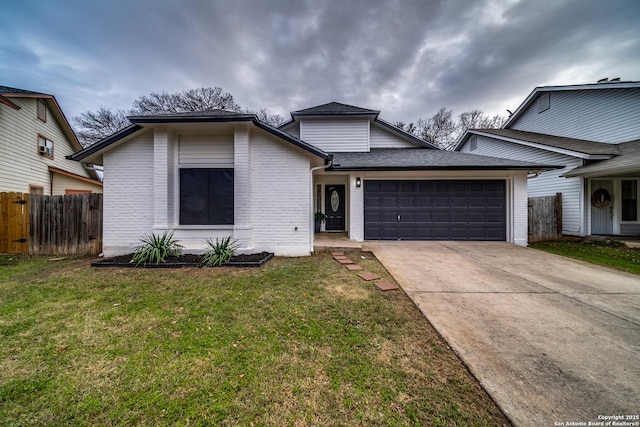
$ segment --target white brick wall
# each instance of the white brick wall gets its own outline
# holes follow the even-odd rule
[[[251,157],[251,179],[252,209],[251,213],[252,241],[256,251],[270,251],[278,255],[295,256],[310,255],[310,218],[311,212],[310,201],[310,160],[308,155],[260,132],[256,132],[251,135],[250,149]]]
[[[154,173],[153,168],[153,132],[141,135],[136,139],[113,149],[104,154],[104,208],[103,231],[103,251],[106,256],[111,256],[129,253],[139,244],[139,238],[152,232],[153,219],[154,215],[153,184]]]
[[[352,174],[349,178],[348,183],[350,197],[349,202],[350,206],[349,227],[349,239],[360,242],[364,241],[364,183],[363,181],[360,188],[356,187],[355,182],[356,176]]]

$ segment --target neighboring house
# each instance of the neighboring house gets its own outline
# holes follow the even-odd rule
[[[564,168],[544,172],[539,176],[529,178],[529,197],[562,193],[563,209],[563,233],[569,235],[640,235],[639,201],[640,197],[640,82],[626,82],[612,81],[584,85],[536,87],[500,129],[483,129],[469,130],[461,139],[456,148],[458,152],[558,165]]]
[[[49,95],[0,85],[0,192],[15,192],[48,195],[57,195],[98,192],[102,192],[102,183],[94,171],[85,165],[65,158],[82,148],[54,97]]]
[[[73,155],[71,159],[104,165],[104,222],[103,245],[105,256],[130,253],[143,235],[172,231],[188,253],[205,249],[204,239],[231,236],[239,242],[242,252],[270,251],[280,255],[307,255],[314,250],[314,212],[323,210],[328,216],[323,228],[325,232],[344,232],[354,241],[387,239],[464,240],[501,240],[523,245],[527,244],[527,210],[526,177],[528,173],[545,169],[544,165],[443,151],[377,118],[380,112],[337,103],[292,112],[292,120],[278,129],[261,122],[253,115],[216,110],[203,112],[128,117],[132,124],[121,131]]]

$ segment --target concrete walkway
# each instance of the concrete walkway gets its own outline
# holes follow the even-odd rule
[[[516,426],[555,426],[561,423],[606,421],[601,416],[640,414],[640,277],[534,250],[500,242],[380,242],[366,244],[365,249],[371,250],[465,363]]]

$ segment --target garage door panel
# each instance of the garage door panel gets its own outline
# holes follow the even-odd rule
[[[433,180],[375,181],[365,180],[365,239],[441,240],[506,240],[506,203],[505,180]]]

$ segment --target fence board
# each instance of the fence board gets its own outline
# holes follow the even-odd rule
[[[562,193],[557,193],[556,195],[548,196],[532,197],[528,198],[528,241],[533,242],[557,240],[562,237]]]
[[[30,253],[36,255],[98,255],[102,250],[102,194],[75,194],[77,195],[53,196],[31,196],[31,224]]]

